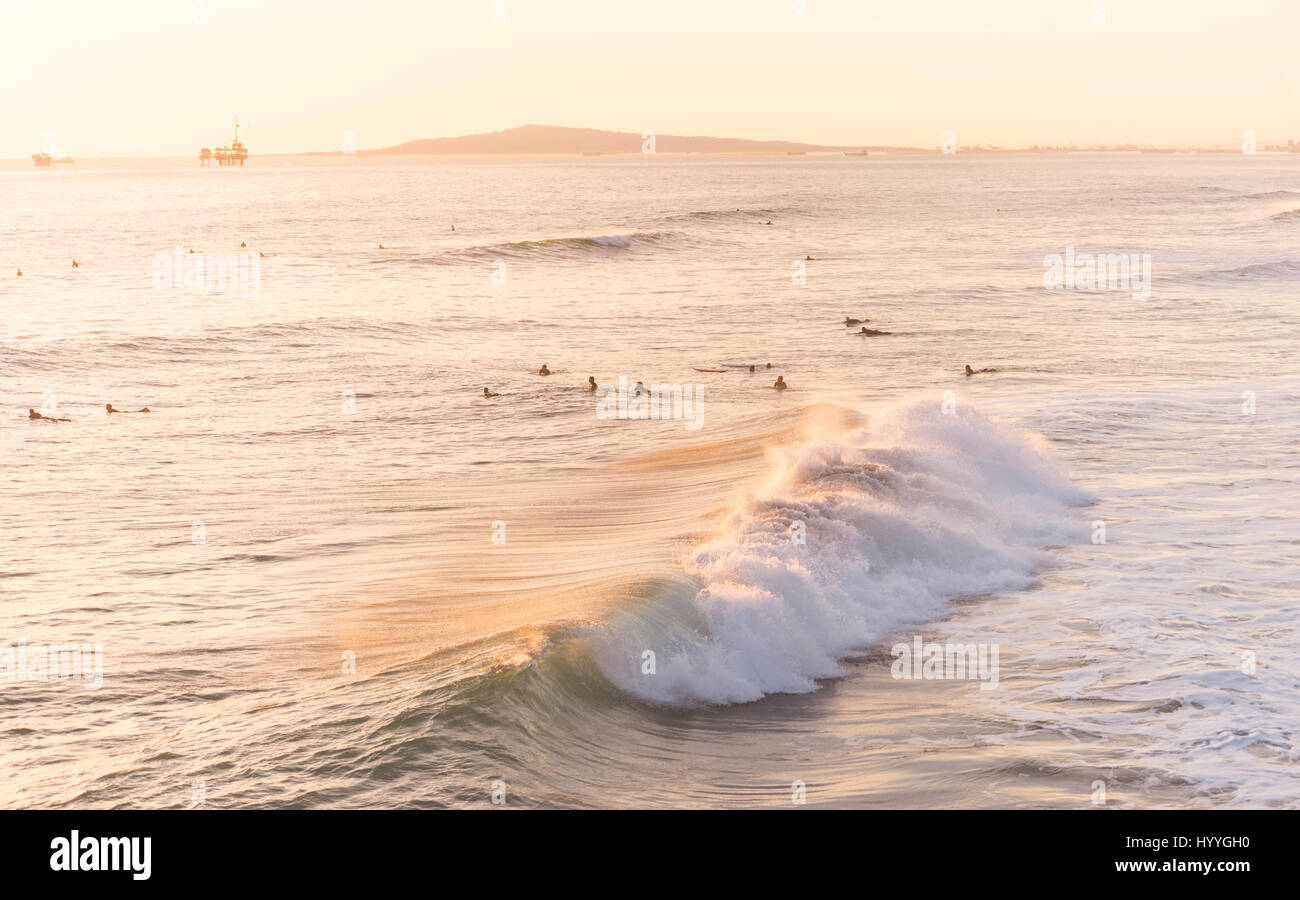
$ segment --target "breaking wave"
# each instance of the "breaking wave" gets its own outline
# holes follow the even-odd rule
[[[621,611],[610,625],[593,631],[590,650],[599,669],[615,686],[643,700],[666,705],[748,702],[772,694],[816,691],[818,680],[843,675],[840,663],[900,628],[940,617],[950,599],[964,595],[1020,590],[1033,585],[1036,572],[1053,559],[1044,546],[1086,540],[1084,524],[1069,509],[1090,502],[1051,461],[1042,456],[1029,435],[995,423],[971,411],[942,411],[937,400],[896,407],[870,426],[776,452],[771,477],[762,488],[745,492],[728,516],[722,534],[687,554],[683,569],[699,588],[642,608]],[[653,652],[653,673],[646,672],[647,651]]]

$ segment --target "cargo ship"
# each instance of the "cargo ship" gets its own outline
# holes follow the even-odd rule
[[[243,165],[248,156],[248,149],[238,140],[238,119],[236,116],[234,138],[230,146],[226,147],[219,147],[214,150],[207,148],[201,148],[199,155],[200,162],[203,166],[209,161],[215,159],[219,166]]]

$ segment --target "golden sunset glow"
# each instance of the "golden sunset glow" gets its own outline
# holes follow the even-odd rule
[[[498,130],[528,123],[845,144],[938,146],[940,132],[952,130],[964,145],[1123,144],[1234,146],[1249,129],[1266,145],[1300,137],[1300,5],[1288,0],[1190,4],[1176,0],[889,0],[867,3],[844,0],[615,3],[580,0],[355,3],[336,0],[139,0],[124,5],[75,0],[57,4],[9,4],[0,45],[0,76],[6,85],[0,157],[25,159],[52,130],[60,152],[81,156],[190,156],[196,147],[227,140],[230,120],[238,114],[259,154],[338,150],[343,132],[354,132],[361,150],[412,140]]]

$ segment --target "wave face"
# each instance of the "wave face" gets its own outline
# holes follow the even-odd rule
[[[472,247],[448,252],[447,257],[470,257],[474,258],[497,257],[530,258],[556,255],[577,256],[668,245],[676,236],[673,232],[653,231],[637,232],[513,241]]]
[[[665,705],[745,703],[769,694],[814,692],[818,680],[842,675],[839,662],[900,628],[936,618],[950,599],[963,595],[1024,589],[1033,583],[1035,571],[1051,561],[1043,545],[1087,540],[1085,528],[1069,508],[1089,501],[1024,435],[963,409],[943,413],[937,399],[894,408],[869,427],[777,452],[774,476],[765,488],[745,494],[728,517],[723,535],[689,553],[683,567],[702,585],[692,599],[628,613],[593,639],[593,654],[603,673],[618,687],[645,700]],[[642,673],[646,650],[655,653],[655,674]],[[794,537],[801,524],[806,531],[803,544]]]
[[[1284,259],[1279,261],[1247,265],[1230,269],[1218,270],[1207,273],[1205,277],[1216,279],[1255,279],[1267,281],[1275,281],[1292,280],[1300,276],[1300,260]]]
[[[1277,200],[1300,196],[1300,191],[1286,190],[1279,189],[1276,190],[1252,193],[1243,195],[1243,199],[1256,200]]]

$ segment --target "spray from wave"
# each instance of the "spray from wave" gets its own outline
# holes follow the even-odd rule
[[[949,600],[958,596],[1025,589],[1051,557],[1042,547],[1087,539],[1084,524],[1069,509],[1090,501],[1037,449],[1029,435],[997,424],[969,410],[942,411],[937,400],[895,407],[871,426],[778,451],[769,483],[743,495],[729,515],[722,535],[689,553],[683,567],[699,587],[697,593],[666,598],[659,604],[622,612],[611,625],[591,633],[591,653],[601,671],[617,688],[660,705],[752,702],[770,694],[816,691],[818,680],[844,674],[840,662],[898,629],[940,617]]]

